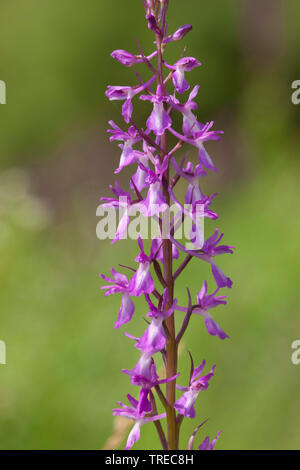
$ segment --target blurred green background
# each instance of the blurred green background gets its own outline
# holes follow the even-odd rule
[[[108,144],[106,132],[107,120],[112,119],[121,124],[119,102],[109,103],[103,95],[107,84],[134,84],[136,79],[132,70],[122,67],[108,56],[113,49],[122,48],[135,52],[137,37],[146,53],[152,52],[153,37],[146,28],[141,1],[64,0],[0,2],[0,78],[7,84],[7,105],[0,105],[0,338],[7,344],[7,365],[0,365],[0,449],[100,449],[114,430],[111,409],[117,400],[124,400],[127,391],[136,392],[120,369],[133,367],[138,356],[130,341],[112,327],[119,309],[120,297],[103,298],[98,275],[119,263],[132,265],[137,243],[128,240],[113,246],[96,238],[96,209],[100,197],[107,194],[119,156],[118,146]],[[189,434],[204,418],[210,418],[199,439],[222,430],[218,449],[300,449],[299,412],[300,367],[291,363],[291,342],[300,338],[298,287],[300,259],[299,178],[299,137],[300,107],[291,103],[291,83],[300,77],[300,4],[297,0],[217,0],[213,2],[170,0],[169,31],[190,22],[195,28],[182,42],[170,45],[169,61],[175,60],[187,44],[187,53],[200,59],[204,66],[188,76],[190,84],[201,84],[198,100],[200,121],[216,120],[215,129],[225,129],[224,141],[207,145],[221,173],[207,179],[205,189],[219,194],[214,208],[221,214],[218,225],[225,233],[225,241],[237,247],[235,256],[225,256],[219,263],[234,281],[233,289],[228,292],[228,305],[215,311],[215,317],[231,338],[223,342],[206,334],[200,318],[193,318],[192,327],[184,340],[198,363],[205,357],[209,365],[217,364],[215,377],[208,391],[200,396],[197,407],[197,419],[183,424],[182,447],[186,446]],[[189,285],[194,296],[206,277],[213,288],[210,270],[195,261],[190,264],[178,286],[179,303],[185,302],[185,286]],[[159,446],[152,424],[143,428],[142,437],[136,448],[155,448]],[[180,358],[181,385],[188,374],[188,354],[184,350]],[[126,330],[134,334],[140,332],[143,325],[142,313]],[[144,107],[136,101],[136,116],[142,123]]]

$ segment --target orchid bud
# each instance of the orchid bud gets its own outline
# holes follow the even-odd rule
[[[116,50],[111,53],[111,56],[122,64],[129,67],[138,63],[142,62],[142,59],[129,52],[125,50],[119,49],[120,50]]]
[[[180,27],[177,31],[170,36],[170,39],[171,37],[173,41],[177,41],[182,39],[186,34],[192,30],[192,25],[191,25],[187,24],[189,25],[184,25]]]
[[[161,32],[156,20],[155,16],[151,14],[147,14],[146,17],[146,19],[148,23],[148,28],[154,32],[156,34],[160,34]]]

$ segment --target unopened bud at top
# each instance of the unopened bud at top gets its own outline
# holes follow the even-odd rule
[[[155,34],[160,34],[160,29],[157,23],[155,16],[152,14],[147,14],[146,17],[146,19],[148,23],[148,28],[153,31],[154,31]]]

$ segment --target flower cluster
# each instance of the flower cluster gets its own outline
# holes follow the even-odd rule
[[[136,73],[138,83],[133,86],[108,86],[106,94],[109,100],[123,100],[122,115],[128,128],[120,127],[111,120],[109,131],[111,141],[117,141],[121,151],[120,162],[114,173],[119,174],[128,165],[134,169],[127,190],[122,189],[117,180],[112,188],[113,198],[101,198],[105,206],[123,210],[113,243],[123,239],[130,221],[130,212],[138,207],[145,217],[156,218],[160,227],[171,202],[175,203],[180,212],[180,217],[173,218],[167,238],[162,232],[146,247],[142,239],[138,237],[138,253],[135,267],[128,267],[131,277],[111,269],[111,277],[101,274],[107,284],[101,288],[106,290],[105,295],[121,294],[121,306],[114,328],[120,328],[131,321],[135,311],[135,298],[142,296],[145,300],[146,331],[138,338],[124,332],[128,337],[134,340],[134,346],[139,352],[138,362],[131,370],[122,369],[129,376],[131,384],[140,388],[137,398],[127,395],[130,407],[119,402],[119,407],[113,410],[114,415],[125,416],[135,422],[128,438],[126,449],[130,449],[140,437],[140,429],[143,424],[153,422],[158,433],[163,449],[178,449],[180,427],[184,418],[195,418],[196,413],[194,405],[200,392],[205,391],[214,375],[215,366],[204,376],[205,360],[196,368],[191,355],[190,382],[185,386],[175,385],[179,374],[177,369],[178,347],[193,314],[203,317],[207,333],[223,340],[229,337],[210,315],[210,310],[226,302],[226,296],[218,294],[221,288],[232,288],[232,281],[215,262],[217,256],[233,252],[234,247],[220,244],[223,235],[217,229],[199,245],[194,232],[190,233],[189,248],[174,237],[174,230],[188,217],[195,227],[198,216],[216,221],[218,214],[210,209],[214,195],[204,195],[199,182],[211,170],[217,170],[205,147],[205,142],[220,139],[222,132],[213,129],[213,121],[201,123],[195,113],[199,86],[195,86],[186,98],[185,94],[189,89],[188,76],[190,71],[201,66],[201,62],[191,56],[183,56],[173,64],[167,63],[163,57],[166,46],[175,41],[179,41],[192,29],[192,25],[184,25],[172,34],[167,34],[166,14],[169,0],[144,0],[147,26],[155,35],[155,51],[145,56],[138,43],[138,55],[119,49],[110,55],[126,67],[144,64],[150,71],[151,78],[144,80]],[[216,284],[216,290],[208,295],[207,280],[200,287],[194,305],[188,290],[188,306],[179,306],[174,294],[177,279],[192,259],[199,259],[210,265],[213,280]],[[151,107],[144,127],[139,127],[133,119],[133,98],[148,102]],[[184,147],[197,148],[195,162],[187,160],[187,154],[179,161],[177,157]],[[184,204],[175,194],[175,186],[180,179],[187,184]],[[207,436],[198,448],[212,450],[219,436],[220,431],[212,442]],[[156,366],[158,354],[162,356],[165,371],[160,379]],[[174,113],[182,117],[181,129],[175,129]],[[181,322],[181,327],[177,332],[175,326],[175,312]],[[191,437],[187,448],[192,448],[194,438],[200,424]],[[158,414],[157,399],[165,410]],[[178,267],[174,269],[175,260],[181,257]],[[172,146],[168,145],[167,137],[171,136]],[[176,396],[176,388],[182,392],[181,396]],[[166,393],[160,387],[166,383]],[[174,136],[177,140],[174,146]]]

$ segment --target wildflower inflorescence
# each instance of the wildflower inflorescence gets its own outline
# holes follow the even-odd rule
[[[209,311],[221,304],[226,304],[226,296],[219,295],[220,289],[232,287],[232,282],[215,262],[215,257],[227,253],[233,253],[233,246],[219,245],[223,236],[216,228],[213,234],[200,244],[194,230],[190,231],[189,248],[174,236],[175,229],[188,217],[195,228],[199,216],[215,220],[219,216],[209,208],[214,196],[204,195],[199,183],[209,170],[218,171],[203,144],[210,140],[219,140],[222,132],[213,130],[213,122],[200,123],[194,113],[199,86],[194,86],[185,101],[178,98],[190,89],[188,73],[202,64],[193,57],[182,56],[175,64],[168,64],[164,59],[165,47],[174,41],[179,41],[192,29],[192,25],[181,26],[175,33],[168,35],[166,17],[169,0],[144,0],[147,25],[154,34],[155,51],[145,56],[138,43],[139,54],[135,54],[122,50],[113,51],[111,56],[125,66],[131,67],[142,62],[150,70],[151,78],[143,81],[137,73],[139,83],[133,86],[108,86],[106,96],[111,100],[123,100],[122,115],[127,126],[126,131],[110,120],[110,141],[117,141],[122,152],[116,174],[129,165],[134,166],[134,173],[130,179],[128,191],[122,189],[117,181],[112,189],[114,198],[102,198],[105,206],[123,210],[123,214],[116,232],[113,242],[124,238],[132,208],[138,204],[146,217],[155,218],[162,229],[165,215],[173,202],[179,210],[180,216],[173,219],[167,236],[161,231],[160,235],[153,239],[149,248],[145,247],[142,238],[138,239],[138,253],[135,267],[129,267],[132,278],[111,268],[111,277],[100,274],[108,284],[102,287],[108,295],[121,293],[121,306],[114,328],[119,328],[131,321],[135,310],[134,298],[142,296],[145,300],[146,330],[139,338],[125,333],[133,342],[140,355],[136,365],[131,370],[123,369],[123,373],[129,376],[131,383],[140,388],[136,399],[127,394],[129,406],[119,402],[112,414],[133,419],[134,424],[127,441],[126,449],[130,449],[139,438],[141,426],[152,421],[158,433],[163,449],[179,449],[179,429],[184,418],[194,418],[196,414],[194,405],[200,392],[206,390],[214,374],[215,366],[204,376],[205,360],[196,368],[190,352],[191,367],[189,383],[185,386],[175,385],[178,377],[178,347],[193,314],[203,317],[204,324],[208,333],[223,340],[229,337],[215,321]],[[209,264],[217,288],[209,295],[207,281],[203,281],[194,305],[188,288],[188,306],[179,306],[175,294],[175,282],[193,258],[197,258]],[[137,125],[133,119],[133,100],[138,98],[151,104],[151,110],[143,128]],[[197,148],[197,160],[193,163],[184,155],[181,161],[177,161],[177,155],[186,145]],[[183,204],[175,194],[175,186],[180,179],[188,183]],[[205,438],[198,448],[212,450],[219,436],[220,430],[215,439]],[[162,356],[165,369],[164,379],[159,377],[156,366],[158,354]],[[173,113],[179,113],[182,119],[182,128],[175,130],[173,123]],[[195,435],[203,423],[195,429],[188,443],[188,449],[192,449]],[[175,271],[174,262],[181,254],[184,258]],[[176,144],[168,145],[167,136],[178,139]],[[158,399],[165,411],[159,414],[157,407]],[[181,324],[176,332],[175,311]],[[177,399],[176,388],[183,393]],[[166,383],[166,393],[160,387]]]

